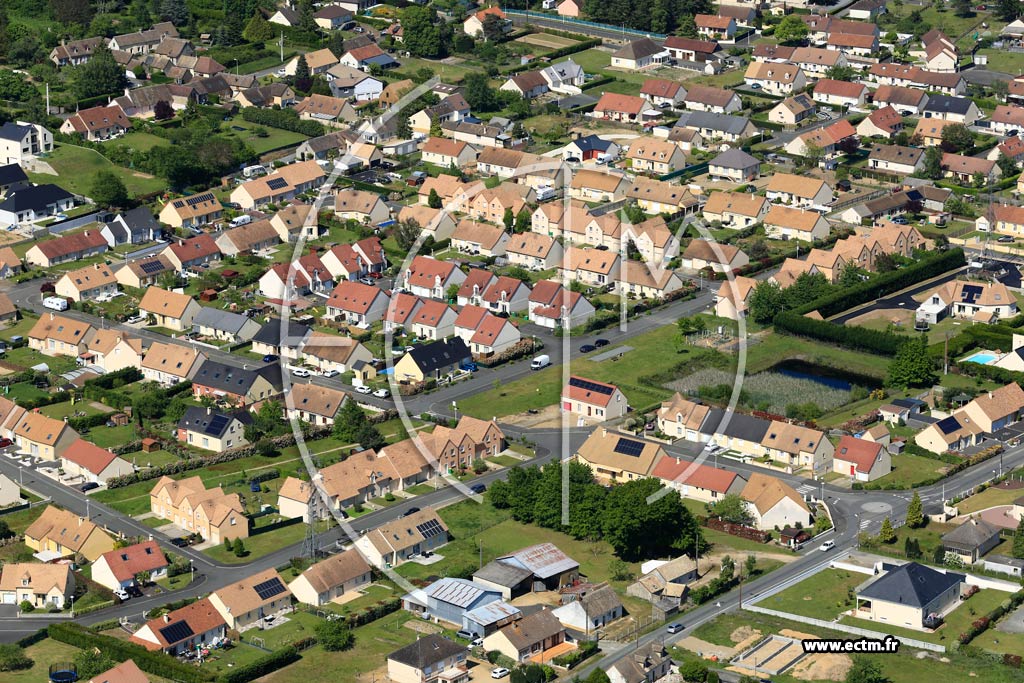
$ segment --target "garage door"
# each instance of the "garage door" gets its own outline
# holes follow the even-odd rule
[[[12,591],[11,593],[5,593],[3,596],[3,604],[15,604],[15,595]]]

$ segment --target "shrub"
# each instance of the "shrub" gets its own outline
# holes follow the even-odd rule
[[[0,644],[0,671],[7,672],[28,669],[32,667],[34,663],[32,659],[27,656],[20,645],[11,643],[12,644]]]
[[[35,606],[27,600],[23,600],[19,606],[21,612],[32,612],[35,610]]]
[[[322,621],[316,625],[315,629],[317,640],[324,650],[329,651],[341,651],[349,649],[353,646],[355,640],[355,636],[347,624],[341,621]]]

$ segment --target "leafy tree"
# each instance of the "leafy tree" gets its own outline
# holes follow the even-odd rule
[[[128,206],[129,199],[126,187],[119,177],[109,171],[104,170],[96,173],[93,180],[90,195],[92,200],[97,204],[106,208],[117,207],[122,208]]]
[[[246,25],[242,33],[243,38],[250,42],[256,43],[263,42],[273,39],[274,35],[274,29],[270,22],[266,20],[260,12],[256,12]]]
[[[680,664],[679,669],[679,674],[686,683],[705,683],[708,672],[708,667],[704,662],[698,659],[689,659]]]
[[[746,574],[749,577],[753,575],[757,569],[757,559],[755,555],[751,554],[746,557],[746,559],[744,564],[745,568]]]
[[[853,260],[844,265],[837,282],[838,286],[845,289],[860,284],[863,280],[862,271]]]
[[[79,0],[50,0],[50,5],[54,19],[62,24],[78,24],[82,26],[88,26],[92,17],[92,10],[90,3]]]
[[[531,227],[532,219],[530,212],[525,208],[523,208],[516,217],[513,231],[518,234],[524,233],[529,231]]]
[[[80,99],[84,99],[101,95],[121,93],[127,84],[124,68],[117,64],[108,48],[102,44],[95,49],[91,58],[84,64],[73,69],[73,87],[75,95]]]
[[[904,554],[909,559],[919,559],[922,554],[918,540],[912,537],[907,537],[904,546]]]
[[[235,556],[240,558],[245,556],[247,551],[246,550],[242,538],[239,537],[234,540],[233,547],[233,552]]]
[[[826,294],[831,286],[826,277],[821,273],[814,273],[804,272],[797,277],[793,284],[786,288],[783,292],[786,308],[795,308],[811,302]]]
[[[443,205],[442,199],[435,188],[431,188],[428,197],[428,206],[433,209],[441,209]]]
[[[515,217],[511,207],[506,207],[503,216],[502,222],[506,231],[511,232],[515,221]]]
[[[410,218],[404,221],[400,221],[395,225],[393,234],[400,249],[406,252],[410,251],[421,234],[421,227],[415,219]]]
[[[386,440],[375,425],[367,421],[360,429],[357,436],[358,442],[365,448],[376,450],[380,449],[386,444]]]
[[[503,19],[495,14],[487,14],[482,23],[482,32],[484,40],[493,43],[501,42],[505,39],[507,26],[507,21]]]
[[[0,671],[5,672],[10,672],[28,669],[34,665],[33,660],[26,655],[22,647],[14,643],[5,643],[0,645]],[[85,654],[84,651],[78,654]]]
[[[156,120],[166,120],[174,117],[174,109],[166,100],[158,100],[154,106],[154,116]]]
[[[696,520],[682,503],[677,491],[670,491],[650,504],[647,499],[660,491],[661,485],[659,480],[650,478],[627,482],[615,487],[608,493],[602,523],[604,539],[608,541],[617,555],[627,561],[662,556],[674,550],[695,550],[702,540],[702,534]]]
[[[952,4],[956,15],[963,18],[974,16],[974,12],[971,0],[952,0]]]
[[[610,683],[610,679],[605,671],[599,668],[597,668],[592,671],[588,677],[580,683]]]
[[[960,123],[954,123],[943,128],[941,138],[941,146],[946,152],[964,153],[968,153],[972,151],[975,145],[974,136],[968,127]]]
[[[150,390],[141,393],[132,401],[133,409],[135,413],[140,419],[153,420],[162,416],[164,413],[166,405],[166,400],[160,391],[154,390]]]
[[[444,42],[442,28],[436,22],[436,12],[428,7],[416,5],[410,5],[399,12],[403,33],[403,39],[402,46],[416,57],[439,58],[447,55],[446,46]]]
[[[890,272],[897,269],[897,264],[895,259],[892,254],[886,253],[882,253],[877,256],[875,260],[875,265],[876,271],[880,273]]]
[[[38,92],[22,77],[9,70],[0,70],[0,99],[21,102],[27,102],[38,97]]]
[[[935,382],[933,361],[927,352],[926,338],[921,335],[904,342],[899,348],[895,357],[888,367],[887,378],[886,382],[888,386],[899,388],[930,386]]]
[[[878,537],[879,542],[888,544],[893,543],[896,539],[896,534],[889,517],[887,517],[883,520]]]
[[[245,427],[245,438],[254,443],[265,436],[281,434],[288,429],[286,423],[282,420],[283,410],[281,403],[275,400],[269,400],[264,402],[256,413],[251,413],[252,422]]]
[[[304,54],[298,56],[294,80],[295,88],[306,93],[312,84],[311,73]]]
[[[445,291],[445,297],[448,301],[453,302],[457,299],[458,293],[461,287],[457,284],[452,284],[447,287]]]
[[[14,536],[15,536],[15,532],[11,530],[8,523],[4,520],[0,520],[0,540],[5,540]]]
[[[299,23],[298,28],[302,31],[309,33],[315,33],[318,29],[317,25],[314,18],[314,10],[312,0],[300,0],[299,5]]]
[[[625,581],[632,578],[632,574],[627,563],[618,558],[614,558],[609,561],[609,576],[614,581]]]
[[[906,520],[907,526],[911,528],[919,528],[923,526],[925,520],[923,512],[923,506],[922,501],[917,491],[914,491],[912,498],[908,505]]]
[[[711,513],[719,517],[723,520],[727,522],[746,525],[750,523],[752,518],[746,503],[739,494],[728,494],[711,507]]]
[[[805,40],[809,32],[807,24],[797,15],[790,14],[784,17],[780,23],[776,26],[774,36],[781,43],[796,43]]]
[[[144,570],[137,573],[134,578],[136,582],[139,586],[145,586],[149,584],[151,580],[151,574],[148,570]]]
[[[494,89],[490,86],[488,75],[478,72],[467,74],[462,83],[464,97],[474,112],[484,112],[493,111],[498,108],[498,100]]]
[[[845,678],[845,683],[889,683],[890,679],[883,674],[880,666],[876,660],[863,656],[854,657],[853,666],[849,669]]]
[[[1003,177],[1008,177],[1018,173],[1018,163],[1000,151],[996,161],[997,165],[1000,170]]]
[[[942,160],[943,152],[939,146],[932,146],[925,150],[923,166],[919,173],[921,177],[934,180],[943,178]]]
[[[315,628],[317,641],[326,651],[333,652],[347,650],[354,646],[355,636],[345,621],[339,620],[331,621],[319,620]]]
[[[987,178],[984,174],[980,172],[976,172],[972,177],[971,184],[974,188],[981,188],[985,186],[987,182]]]
[[[189,23],[190,17],[189,9],[185,0],[162,0],[159,13],[162,19],[170,22],[178,27],[185,26]]]
[[[332,431],[333,435],[346,444],[357,443],[363,425],[367,423],[367,415],[355,400],[348,399],[344,402],[336,418]]]
[[[754,321],[760,324],[770,323],[785,307],[785,295],[777,283],[766,281],[761,281],[754,288],[750,295],[749,302],[749,314]]]
[[[695,16],[687,14],[680,17],[679,25],[676,31],[677,35],[685,37],[696,38],[698,35],[698,30],[695,21]]]
[[[528,523],[533,521],[534,509],[534,494],[541,476],[540,468],[535,467],[515,467],[510,469],[506,480],[493,482],[489,492],[492,505],[499,509],[509,509],[514,519],[521,522]]]
[[[1021,16],[1021,4],[1020,0],[998,0],[995,8],[995,12],[1002,21],[1011,22]]]
[[[1013,534],[1012,553],[1013,557],[1020,559],[1024,559],[1024,518],[1023,516]]]
[[[945,550],[943,546],[939,544],[933,551],[932,559],[934,564],[942,564],[945,559]]]
[[[1008,91],[1008,83],[1004,80],[995,80],[988,86],[989,90],[993,96],[1002,101],[1005,101]]]
[[[677,320],[677,324],[680,334],[687,335],[702,332],[707,329],[706,319],[703,316],[697,315],[696,316],[682,317]]]

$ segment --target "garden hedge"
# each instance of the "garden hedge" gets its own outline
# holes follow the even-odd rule
[[[246,683],[278,670],[300,659],[298,652],[294,647],[288,646],[272,652],[246,665],[234,669],[226,673],[219,678],[220,683]]]
[[[852,325],[848,326],[835,324],[826,320],[813,319],[792,311],[784,311],[776,316],[773,321],[776,330],[794,335],[815,339],[846,348],[882,355],[895,355],[901,345],[907,341],[907,336]]]
[[[242,119],[248,122],[290,131],[313,137],[323,136],[325,130],[322,124],[313,121],[300,119],[294,110],[288,109],[275,110],[271,109],[261,109],[253,107],[248,107],[241,110]]]

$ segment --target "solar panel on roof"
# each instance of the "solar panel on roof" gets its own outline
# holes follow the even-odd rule
[[[605,395],[611,395],[614,391],[613,387],[601,384],[584,379],[570,376],[569,385]]]
[[[189,207],[193,207],[198,204],[208,202],[214,199],[212,193],[206,193],[198,195],[186,199],[185,201]]]
[[[143,272],[147,274],[151,274],[163,270],[164,268],[163,264],[157,260],[140,263],[140,268]]]
[[[260,599],[265,600],[277,595],[285,591],[285,587],[279,578],[275,577],[254,586],[256,592]]]
[[[613,450],[618,453],[633,457],[637,457],[642,453],[645,443],[624,438],[620,438]]]
[[[210,434],[219,434],[225,428],[229,421],[228,417],[221,415],[216,415],[210,422],[207,431]]]
[[[275,190],[281,189],[287,186],[288,182],[282,178],[272,178],[267,181],[267,184],[270,189]]]
[[[962,289],[962,301],[969,304],[973,304],[980,296],[983,290],[982,286],[974,285],[964,285]]]
[[[187,622],[180,621],[161,628],[160,627],[159,631],[163,638],[170,644],[179,642],[194,635],[194,632]]]
[[[957,430],[961,426],[955,416],[950,416],[938,422],[937,425],[940,430],[944,434],[948,434]]]
[[[443,529],[437,520],[431,520],[417,525],[416,529],[423,537],[429,539],[442,533]]]

